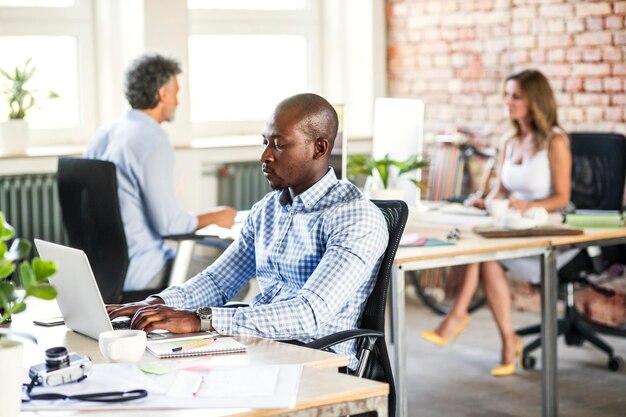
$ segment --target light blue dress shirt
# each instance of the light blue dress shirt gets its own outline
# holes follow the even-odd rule
[[[166,304],[185,309],[195,309],[201,306],[222,306],[235,295],[247,281],[256,275],[261,291],[249,308],[213,308],[213,326],[220,334],[241,335],[252,335],[279,340],[295,339],[306,342],[343,330],[356,328],[366,300],[373,288],[381,261],[388,242],[387,226],[381,212],[353,184],[337,180],[332,167],[322,179],[292,201],[287,190],[271,192],[253,206],[238,238],[219,259],[201,273],[181,286],[172,287],[159,294]],[[335,346],[335,351],[350,355],[350,368],[356,368],[355,343],[348,342]]]
[[[124,290],[134,290],[143,289],[165,264],[167,260],[174,256],[174,251],[166,246],[162,238],[163,235],[190,233],[197,227],[197,216],[181,208],[176,199],[174,173],[174,152],[166,133],[155,120],[140,110],[130,110],[123,119],[98,132],[94,140],[86,152],[85,157],[114,162],[117,168],[118,191],[121,213],[128,246],[130,262],[124,285]]]

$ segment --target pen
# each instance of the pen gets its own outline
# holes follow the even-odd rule
[[[204,380],[204,376],[200,376],[196,385],[192,391],[192,395],[195,396],[197,395]]]
[[[215,338],[211,338],[209,339],[203,339],[199,340],[180,346],[173,348],[172,347],[172,352],[176,352],[184,350],[192,349],[209,345],[215,340]]]

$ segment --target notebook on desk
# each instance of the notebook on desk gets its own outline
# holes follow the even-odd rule
[[[158,358],[165,358],[195,356],[246,352],[247,346],[237,341],[231,337],[217,337],[208,335],[202,336],[193,336],[180,338],[173,340],[158,340],[148,341],[147,346],[147,350]]]

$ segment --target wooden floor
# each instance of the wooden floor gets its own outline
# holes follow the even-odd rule
[[[457,340],[444,347],[438,347],[418,337],[420,331],[434,328],[441,319],[409,295],[407,299],[407,364],[409,416],[457,416],[476,417],[481,416],[508,417],[541,416],[541,387],[540,350],[536,355],[538,366],[535,370],[518,372],[515,376],[500,378],[490,376],[489,371],[499,360],[499,338],[489,310],[484,308],[473,314],[469,327]],[[626,374],[624,370],[617,373],[608,370],[606,356],[587,344],[580,347],[568,347],[560,337],[558,348],[558,371],[559,415],[571,417],[594,416],[626,416]],[[515,312],[513,318],[516,327],[539,322],[539,314]],[[619,355],[626,359],[626,339],[605,337]]]

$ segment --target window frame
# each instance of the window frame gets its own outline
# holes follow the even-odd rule
[[[78,125],[71,128],[30,129],[29,146],[39,146],[75,144],[82,144],[93,134],[95,123],[96,104],[95,95],[95,61],[94,48],[92,0],[76,0],[75,5],[70,7],[20,7],[0,6],[0,37],[9,36],[68,36],[75,37],[77,42],[76,59],[78,78],[77,82],[78,100]]]
[[[320,92],[322,85],[322,59],[321,36],[322,29],[321,12],[321,2],[317,0],[307,0],[305,8],[297,10],[223,10],[189,9],[189,27],[188,36],[203,35],[275,35],[279,34],[303,36],[307,44],[307,91]],[[221,121],[191,123],[191,134],[193,138],[219,136],[259,134],[262,130],[266,120],[251,120]],[[194,88],[189,84],[189,89]]]

